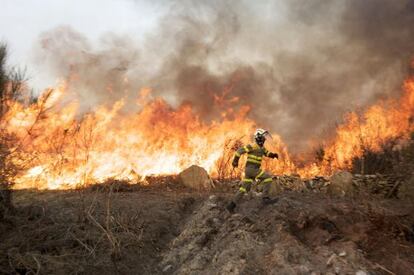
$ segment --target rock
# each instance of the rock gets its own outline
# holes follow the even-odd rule
[[[340,258],[341,257],[344,257],[348,254],[344,251],[340,252],[342,253],[339,253]]]
[[[217,208],[217,204],[213,203],[208,203],[207,205],[209,210],[211,210]]]
[[[182,171],[178,176],[182,184],[187,187],[198,190],[210,190],[215,187],[214,186],[213,182],[204,168],[194,165]]]
[[[309,274],[311,273],[311,269],[305,265],[299,265],[296,269],[296,273],[299,274]]]
[[[304,183],[301,179],[300,177],[290,176],[285,175],[281,176],[276,176],[271,184],[271,187],[269,193],[271,195],[277,195],[286,190],[293,191],[300,191],[304,189],[305,187]]]
[[[276,180],[276,183],[274,180],[271,184],[270,191],[269,189],[269,194],[273,196],[280,194],[283,190],[283,187],[281,185],[279,180]]]
[[[305,180],[304,181],[304,186],[305,186],[307,190],[311,190],[313,192],[323,192],[326,186],[327,186],[331,183],[325,178],[320,176],[317,176],[311,179]]]
[[[336,254],[332,254],[329,258],[326,263],[326,267],[327,265],[328,267],[332,265],[333,260],[336,258]]]
[[[209,200],[213,202],[217,202],[218,199],[216,195],[210,195],[209,198]]]
[[[168,265],[164,267],[162,271],[163,273],[167,273],[168,272],[172,269],[172,265]]]
[[[339,195],[352,195],[354,191],[353,182],[353,175],[350,173],[345,171],[341,171],[333,175],[330,179],[331,184],[329,185],[328,186],[328,191],[330,194]]]
[[[398,191],[398,197],[401,199],[414,201],[414,176],[408,180],[402,183]]]

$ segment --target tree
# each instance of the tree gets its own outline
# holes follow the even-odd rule
[[[17,171],[17,167],[10,160],[12,152],[11,146],[12,146],[14,140],[12,135],[8,134],[5,128],[6,126],[6,115],[10,108],[10,104],[21,97],[23,93],[24,80],[23,73],[17,70],[8,70],[6,66],[7,56],[7,46],[4,44],[0,44],[0,220],[3,219],[6,212],[12,209],[11,190],[12,182],[9,181]]]

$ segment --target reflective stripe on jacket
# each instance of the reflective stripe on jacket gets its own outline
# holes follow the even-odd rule
[[[235,157],[240,157],[242,154],[247,153],[247,166],[257,167],[258,169],[261,165],[261,161],[262,163],[263,156],[268,156],[270,152],[264,147],[261,147],[256,144],[252,145],[251,146],[250,144],[245,146],[238,149],[235,154]]]

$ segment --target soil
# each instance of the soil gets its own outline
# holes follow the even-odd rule
[[[414,274],[414,205],[411,201],[370,199],[366,197],[342,198],[319,193],[284,192],[278,196],[278,203],[265,206],[253,193],[243,199],[233,215],[224,208],[232,196],[232,192],[224,190],[205,193],[192,191],[173,181],[146,186],[132,186],[120,183],[99,187],[67,191],[41,191],[29,190],[15,191],[13,195],[15,210],[0,226],[0,273],[9,274],[333,274],[364,274]]]

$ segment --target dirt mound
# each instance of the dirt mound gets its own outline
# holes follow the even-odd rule
[[[192,218],[184,227],[179,236],[172,241],[170,249],[164,253],[160,268],[169,274],[310,274],[353,274],[357,272],[371,272],[380,274],[389,269],[398,274],[411,274],[414,270],[414,247],[409,238],[411,232],[403,228],[414,222],[410,209],[395,211],[393,206],[367,203],[358,204],[346,199],[329,199],[319,194],[304,194],[293,193],[281,195],[278,204],[263,206],[259,200],[252,198],[242,203],[237,214],[231,215],[223,209],[228,199],[212,197],[199,207]],[[400,245],[406,248],[401,249]]]
[[[132,185],[116,182],[100,187],[94,186],[87,189],[72,191],[18,191],[14,193],[16,211],[1,228],[0,257],[0,273],[11,274],[70,274],[74,273],[97,274],[327,274],[353,274],[366,272],[373,274],[412,274],[414,269],[414,207],[412,201],[384,200],[369,200],[365,197],[330,197],[321,192],[284,192],[278,196],[279,200],[276,204],[264,206],[253,193],[245,197],[232,216],[225,210],[225,206],[233,196],[233,192],[215,189],[215,193],[201,193],[166,180],[166,183],[144,186]]]

